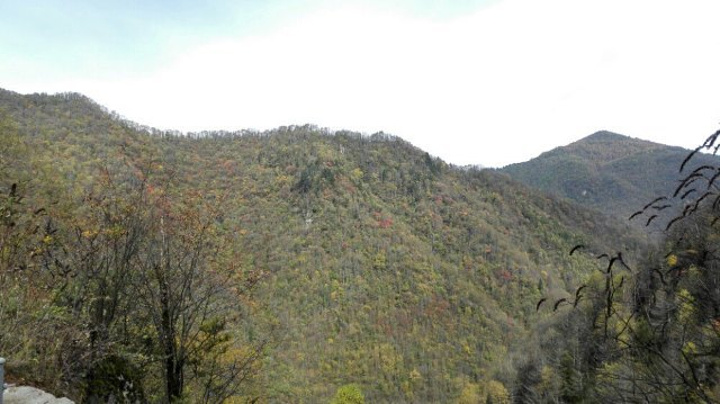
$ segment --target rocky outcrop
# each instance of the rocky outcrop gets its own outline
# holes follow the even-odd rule
[[[74,402],[66,398],[57,398],[51,394],[45,392],[39,389],[27,386],[18,386],[16,387],[10,387],[5,390],[3,397],[3,404],[74,404]]]

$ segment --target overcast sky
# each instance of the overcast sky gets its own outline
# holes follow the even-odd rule
[[[549,149],[572,142],[601,129],[668,144],[694,147],[720,127],[720,1],[714,0],[457,0],[453,1],[407,0],[344,1],[302,0],[123,0],[2,0],[0,8],[0,87],[19,93],[78,91],[135,122],[160,128],[193,131],[208,129],[268,129],[283,125],[312,123],[325,128],[392,133],[451,163],[497,166],[528,160]]]

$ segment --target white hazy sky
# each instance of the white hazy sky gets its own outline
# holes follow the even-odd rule
[[[129,0],[122,1],[38,0],[2,0],[0,10],[0,87],[20,93],[78,91],[135,122],[160,128],[193,131],[208,129],[268,129],[283,125],[312,123],[322,127],[394,134],[451,163],[496,166],[527,160],[556,146],[567,144],[602,129],[668,144],[694,147],[720,126],[720,0],[546,0],[368,1],[278,0],[251,1]]]

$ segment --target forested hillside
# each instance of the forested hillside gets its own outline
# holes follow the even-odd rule
[[[282,127],[268,132],[207,132],[184,135],[150,129],[125,121],[79,94],[23,95],[0,90],[0,208],[3,214],[0,230],[0,302],[0,353],[8,358],[7,371],[11,379],[36,384],[82,401],[125,390],[153,403],[184,398],[193,402],[328,402],[349,392],[362,394],[368,402],[474,402],[488,398],[505,403],[517,389],[515,368],[528,354],[522,350],[537,322],[554,321],[553,309],[535,310],[539,298],[570,299],[595,271],[597,253],[624,250],[629,261],[646,242],[622,220],[598,219],[597,213],[524,187],[498,171],[457,169],[392,135],[333,132],[311,126]],[[579,242],[588,245],[583,254],[567,254]]]
[[[564,197],[616,217],[629,217],[654,197],[668,193],[677,185],[681,177],[677,169],[690,151],[677,147],[673,147],[637,139],[605,131],[601,131],[566,146],[556,148],[529,161],[510,165],[501,169],[515,179],[531,187],[559,196]],[[708,164],[717,164],[718,158],[700,153],[692,160],[690,170]],[[664,228],[667,223],[660,218],[655,229]],[[637,220],[633,222],[643,227],[647,222]]]
[[[720,195],[716,182],[720,175],[720,163],[708,156],[717,154],[720,131],[716,131],[694,151],[687,151],[675,170],[681,181],[670,184],[669,190],[648,201],[633,216],[648,222],[656,218],[665,223],[661,243],[647,250],[637,265],[628,265],[621,252],[598,256],[597,269],[569,300],[545,298],[538,301],[538,306],[573,307],[557,311],[555,318],[538,322],[523,351],[528,354],[523,363],[518,362],[514,399],[518,402],[604,403],[609,402],[696,403],[715,403],[720,401],[720,297],[717,248],[719,235],[717,225],[720,220]],[[576,247],[575,252],[582,253],[583,247]],[[698,161],[713,162],[699,165]]]

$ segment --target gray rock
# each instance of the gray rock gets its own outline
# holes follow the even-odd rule
[[[3,397],[3,404],[74,404],[74,402],[66,398],[57,398],[54,396],[41,390],[27,386],[19,386],[15,387],[10,387],[5,390]]]

